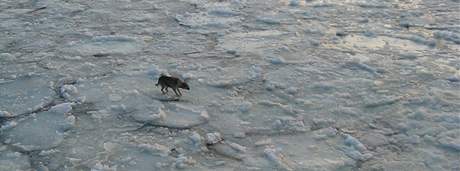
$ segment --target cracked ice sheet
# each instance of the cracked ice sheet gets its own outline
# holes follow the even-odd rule
[[[133,169],[158,168],[144,160],[153,160],[168,164],[165,170],[178,166],[191,170],[245,170],[306,169],[326,166],[333,170],[352,158],[363,160],[365,156],[353,145],[344,149],[343,139],[323,134],[322,130],[333,126],[342,128],[369,150],[375,150],[374,158],[358,164],[351,162],[351,170],[356,170],[358,166],[363,170],[405,169],[458,170],[458,78],[458,11],[458,1],[404,1],[320,0],[316,1],[286,0],[248,1],[244,0],[216,1],[206,0],[160,1],[78,1],[0,1],[0,22],[1,79],[15,82],[11,89],[25,85],[19,78],[32,72],[60,76],[49,80],[56,81],[63,77],[78,75],[75,88],[90,101],[74,106],[77,124],[57,148],[29,153],[33,162],[42,161],[51,170],[82,170],[114,168],[125,164]],[[130,117],[137,116],[143,121],[159,119],[162,115],[154,115],[161,107],[160,103],[178,103],[198,107],[209,112],[209,123],[192,128],[196,133],[192,138],[183,130],[149,127],[136,130],[142,125]],[[184,94],[180,101],[154,101],[166,99],[145,75],[131,75],[153,64],[169,69],[176,69],[188,77],[192,90]],[[255,156],[251,161],[232,159],[239,158],[227,145],[215,150],[189,153],[206,147],[198,141],[209,132],[220,132],[225,140],[245,147],[246,155]],[[173,143],[182,156],[173,153],[170,161],[164,162],[148,153],[144,155],[138,145],[155,143],[170,147]],[[105,154],[104,142],[118,143],[121,147],[114,154],[122,159]],[[243,132],[248,127],[259,128],[272,134],[247,135]],[[192,115],[196,116],[199,112],[184,112],[171,117],[170,121]],[[14,129],[15,123],[2,121],[10,119],[1,118],[2,130]],[[261,69],[257,77],[250,77],[252,64],[257,64]],[[25,158],[19,157],[17,164],[29,167]],[[192,149],[181,150],[188,147],[189,139],[194,140]],[[305,150],[300,142],[306,142],[312,149]],[[316,162],[319,166],[309,165],[298,161]],[[317,120],[309,131],[313,119],[324,119],[324,123]],[[0,105],[7,108],[15,104],[8,102]],[[27,13],[42,6],[48,7],[31,13]],[[164,112],[175,107],[164,105]],[[23,109],[38,104],[35,100]],[[36,85],[45,90],[44,82]],[[267,148],[262,144],[275,144]],[[369,132],[379,136],[368,136]]]
[[[0,170],[27,170],[31,169],[30,167],[30,163],[29,158],[25,155],[18,152],[13,151],[6,146],[2,145],[0,145]]]
[[[42,108],[51,103],[52,99],[55,94],[51,88],[51,83],[49,79],[45,77],[37,76],[28,76],[24,77],[21,77],[15,80],[5,82],[0,84],[0,117],[11,117],[16,116],[34,111]]]
[[[0,134],[2,138],[3,143],[8,144],[14,147],[18,148],[22,151],[26,151],[45,150],[53,148],[59,145],[63,141],[65,132],[73,127],[75,123],[75,117],[69,113],[72,108],[70,103],[64,103],[54,106],[47,111],[37,113],[27,117],[23,119],[18,119],[16,125],[6,129]]]

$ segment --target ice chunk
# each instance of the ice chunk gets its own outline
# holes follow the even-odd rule
[[[358,6],[364,8],[386,8],[391,7],[391,4],[390,3],[374,0],[368,0],[364,1],[351,1],[353,2]]]
[[[287,93],[294,95],[298,93],[299,89],[296,87],[290,86],[292,87],[288,87],[286,90]]]
[[[303,0],[290,0],[289,3],[290,6],[304,6],[305,5],[305,1]]]
[[[9,117],[14,117],[14,115],[6,111],[0,111],[0,119],[2,117],[6,117],[4,118]]]
[[[186,129],[194,127],[208,122],[209,117],[206,110],[202,109],[196,109],[196,108],[179,105],[173,105],[168,108],[166,108],[165,112],[164,117],[146,122],[147,123],[154,126],[159,126],[177,129]]]
[[[263,139],[258,141],[253,144],[256,146],[263,146],[272,144],[272,140],[269,138],[267,139]]]
[[[346,134],[345,137],[345,145],[352,147],[357,150],[361,151],[362,152],[367,150],[366,148],[359,140],[352,136],[348,134]]]
[[[197,162],[191,157],[187,157],[184,155],[179,155],[176,159],[174,164],[176,168],[180,169],[184,169],[188,167],[189,166],[193,165]]]
[[[72,104],[70,103],[61,103],[63,104],[59,104],[50,108],[49,110],[50,112],[61,113],[69,113],[72,109]]]
[[[455,82],[460,82],[460,76],[451,76],[447,78],[448,81]]]
[[[2,131],[16,126],[17,124],[17,122],[13,120],[12,121],[8,121],[1,123],[0,131]]]
[[[67,85],[63,85],[60,89],[60,93],[61,97],[63,97],[66,101],[73,102],[84,102],[85,98],[80,96],[78,91],[76,87],[74,85],[70,85],[66,84]]]
[[[195,151],[200,151],[202,147],[203,143],[202,137],[196,132],[194,130],[189,137],[188,137],[191,142],[192,150],[192,151],[197,152]]]
[[[137,144],[137,147],[142,150],[151,153],[153,155],[158,155],[164,157],[168,155],[169,153],[169,148],[163,145],[159,144],[154,143],[156,144]]]
[[[345,64],[344,67],[354,70],[362,70],[370,73],[374,75],[379,75],[379,74],[376,68],[370,66],[364,63],[360,62],[349,62]]]
[[[265,156],[268,160],[272,162],[280,169],[289,171],[294,170],[289,164],[290,162],[285,158],[283,154],[282,154],[277,150],[273,148],[266,148],[264,151]]]
[[[436,46],[436,41],[432,39],[426,38],[420,35],[412,35],[408,37],[407,38],[407,39],[419,44],[426,45],[432,47]]]
[[[36,171],[49,171],[48,167],[47,167],[42,163],[44,162],[39,162],[36,167],[36,169],[35,167]]]
[[[56,82],[56,83],[54,86],[60,97],[64,98],[67,102],[83,103],[85,101],[85,97],[81,96],[75,84],[77,84],[77,80],[76,79],[68,78],[63,78]]]
[[[362,153],[359,151],[351,147],[343,147],[342,150],[347,156],[354,160],[363,161],[365,161],[371,158],[372,156],[372,154],[368,153]]]
[[[222,141],[224,139],[221,136],[221,134],[217,132],[212,132],[214,133],[207,133],[206,136],[206,143],[209,145],[216,144]]]
[[[182,138],[174,140],[175,141],[170,153],[172,153],[170,155],[177,157],[178,155],[185,154],[190,155],[198,153],[203,151],[207,151],[207,149],[205,145],[206,141],[206,139],[201,136],[198,132],[194,131],[193,131],[189,133],[187,137]],[[189,132],[189,130],[184,130],[184,132]]]
[[[338,132],[337,133],[337,129],[331,127],[327,127],[327,128],[318,129],[313,132],[315,134],[313,134],[315,139],[319,140],[323,140],[328,138],[336,136]]]
[[[451,41],[457,44],[460,44],[460,35],[456,33],[448,31],[438,31],[434,32],[434,37],[440,39],[444,39],[450,41]]]
[[[329,127],[335,124],[335,120],[331,119],[314,118],[312,120],[313,124],[311,129],[314,130],[320,129],[324,128]]]
[[[275,56],[277,57],[268,57],[267,59],[271,64],[276,65],[281,64],[285,64],[286,62],[286,61],[283,57],[279,56]]]
[[[248,150],[247,149],[246,147],[236,143],[232,142],[228,142],[228,145],[234,149],[240,152],[244,153]]]
[[[368,147],[375,148],[379,146],[385,145],[389,143],[389,141],[387,137],[380,133],[376,132],[368,132],[370,133],[366,133],[362,138],[362,142],[368,146]]]
[[[244,113],[249,112],[252,107],[253,106],[251,102],[240,99],[236,99],[234,100],[228,101],[226,104],[221,107],[221,111],[227,112],[231,113],[238,112],[238,111]]]
[[[460,82],[460,70],[458,71],[453,75],[448,77],[447,80],[453,82]]]
[[[238,150],[234,148],[228,144],[224,142],[222,143],[217,143],[207,147],[212,150],[213,150],[217,153],[224,156],[239,160],[241,160],[245,157],[243,153],[242,153]]]
[[[439,137],[438,141],[441,146],[447,148],[455,150],[458,152],[460,152],[460,129],[454,129],[456,130],[452,130],[442,133]]]
[[[272,125],[273,128],[282,132],[288,132],[292,131],[297,132],[303,132],[307,130],[304,123],[303,118],[282,117],[281,117],[280,118],[274,121]]]
[[[164,107],[161,103],[154,101],[155,102],[150,105],[152,106],[147,106],[147,107],[152,110],[146,111],[142,110],[134,112],[132,115],[132,116],[136,121],[146,123],[152,122],[158,120],[164,119],[166,117],[166,113],[164,112],[162,108]]]
[[[367,149],[359,140],[352,136],[348,134],[344,134],[345,138],[345,140],[344,142],[346,146],[342,147],[341,150],[349,157],[355,160],[364,161],[368,160],[374,156],[367,150]]]

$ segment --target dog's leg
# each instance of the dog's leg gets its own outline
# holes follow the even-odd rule
[[[168,92],[167,87],[166,86],[162,86],[161,89],[162,93],[165,94]],[[166,91],[165,92],[165,90],[166,90]]]
[[[177,90],[180,95],[181,97],[182,95],[182,94],[180,90],[181,89],[177,89]]]
[[[180,96],[177,92],[175,88],[173,88],[173,90],[177,96]]]

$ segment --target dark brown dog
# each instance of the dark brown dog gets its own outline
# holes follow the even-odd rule
[[[162,93],[164,94],[168,92],[168,87],[172,88],[176,95],[178,96],[182,96],[182,94],[179,89],[180,88],[188,90],[190,90],[189,86],[188,85],[185,81],[180,80],[179,78],[167,76],[162,74],[159,78],[157,83],[156,86],[160,85]]]

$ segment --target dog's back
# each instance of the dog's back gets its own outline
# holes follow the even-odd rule
[[[177,78],[173,77],[170,77],[165,75],[161,75],[156,85],[157,86],[159,85],[163,87],[169,87],[174,88],[178,87],[181,83],[182,81]]]

